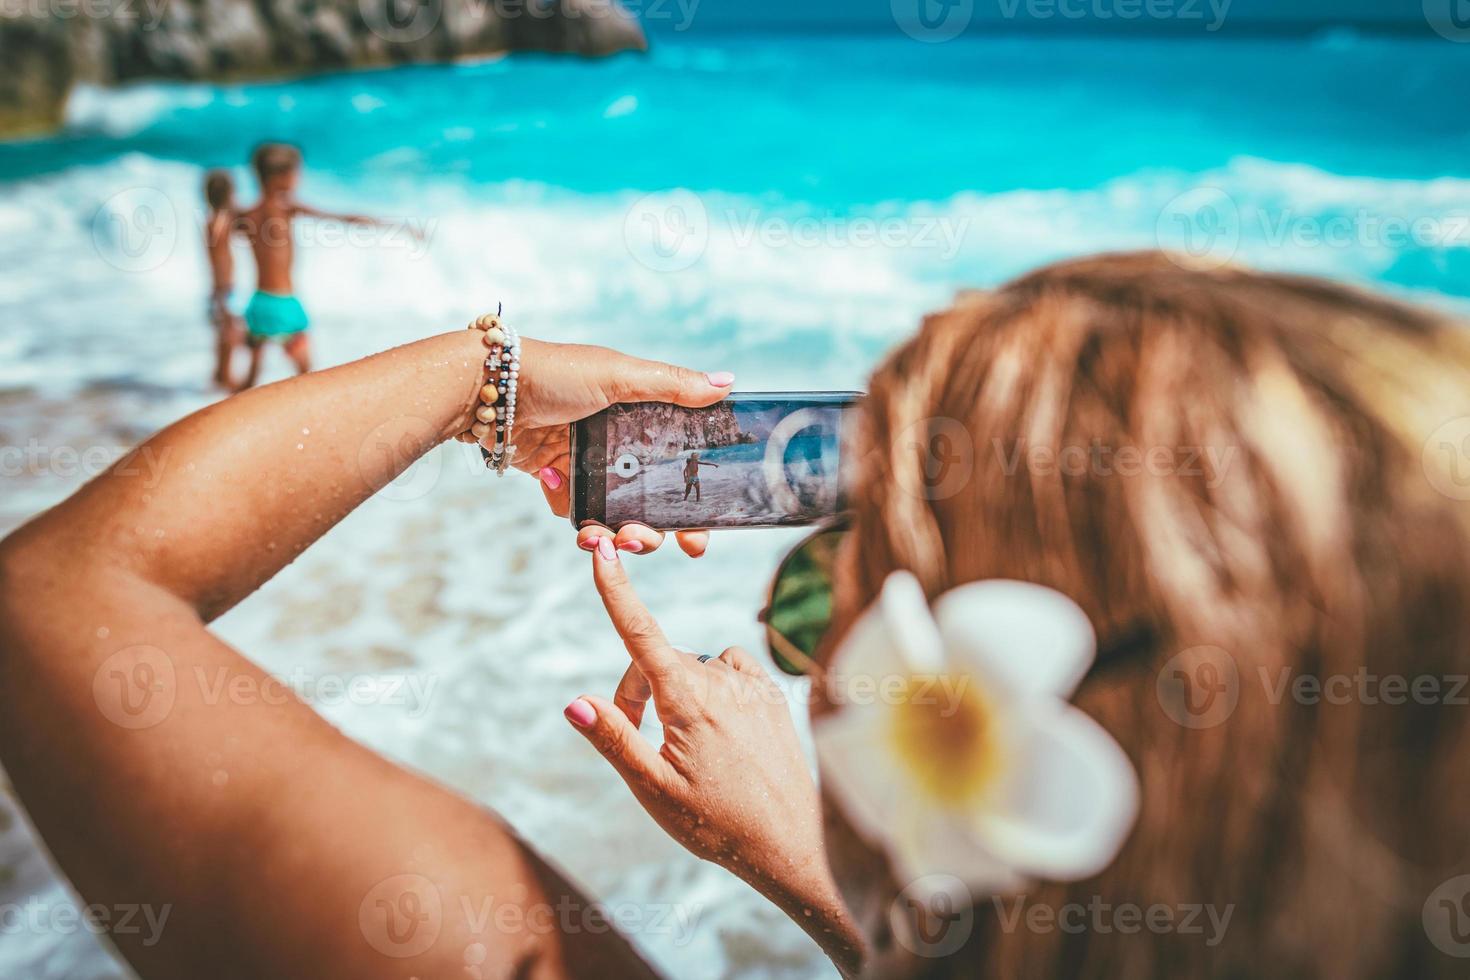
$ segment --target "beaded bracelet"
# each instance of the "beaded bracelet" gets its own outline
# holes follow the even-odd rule
[[[516,447],[511,441],[515,417],[520,366],[520,339],[515,329],[502,320],[503,306],[495,314],[482,316],[470,324],[469,329],[482,331],[484,344],[490,349],[485,364],[487,371],[486,381],[480,391],[480,404],[475,413],[475,421],[469,431],[460,435],[460,441],[478,443],[487,466],[502,477],[514,459]],[[493,441],[488,447],[485,442],[493,435]]]

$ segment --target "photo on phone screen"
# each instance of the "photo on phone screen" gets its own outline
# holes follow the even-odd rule
[[[843,413],[858,397],[852,394],[740,394],[705,409],[692,409],[657,403],[618,405],[579,425],[576,436],[580,455],[574,521],[593,520],[615,527],[635,521],[658,529],[768,527],[809,524],[835,513],[844,507],[841,467]]]

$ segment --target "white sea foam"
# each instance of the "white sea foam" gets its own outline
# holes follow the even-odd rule
[[[213,98],[214,88],[204,85],[148,83],[138,83],[112,88],[84,84],[74,87],[68,98],[64,113],[64,124],[68,129],[100,132],[115,137],[124,137],[139,132],[168,112],[181,108],[191,108],[206,105]]]

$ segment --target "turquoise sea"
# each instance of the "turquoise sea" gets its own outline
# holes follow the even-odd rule
[[[299,282],[321,363],[336,363],[463,323],[500,300],[525,334],[618,346],[706,370],[734,370],[743,390],[860,388],[871,365],[959,288],[990,286],[1051,259],[1105,250],[1172,246],[1197,256],[1342,277],[1455,310],[1470,309],[1470,117],[1462,108],[1470,45],[1347,33],[1236,40],[973,38],[923,45],[899,34],[690,34],[657,38],[653,54],[593,62],[534,56],[240,85],[150,85],[76,92],[62,134],[0,145],[0,532],[61,497],[89,475],[88,450],[104,458],[210,399],[200,185],[205,167],[233,167],[245,201],[255,193],[244,159],[259,140],[294,140],[307,154],[303,198],[322,207],[390,216],[399,227],[365,237],[328,224],[300,229]],[[560,716],[577,693],[611,691],[625,664],[562,522],[545,513],[529,480],[486,481],[456,446],[435,453],[217,626],[224,637],[280,674],[413,674],[432,695],[415,705],[312,703],[351,734],[491,805],[601,897],[642,908],[676,901],[690,928],[634,936],[671,977],[832,977],[815,946],[747,888],[667,842]],[[754,616],[788,532],[744,532],[723,537],[700,566],[665,552],[637,562],[637,583],[673,639],[701,651],[762,644]],[[0,936],[0,976],[122,976],[89,934]],[[0,901],[70,902],[21,828],[0,834]],[[476,574],[479,553],[507,555],[515,575]],[[473,583],[493,578],[512,584],[490,595]]]

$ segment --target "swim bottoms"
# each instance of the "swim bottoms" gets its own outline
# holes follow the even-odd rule
[[[308,317],[302,305],[296,297],[256,291],[245,310],[245,318],[250,336],[257,338],[287,338],[306,331],[309,325]]]

